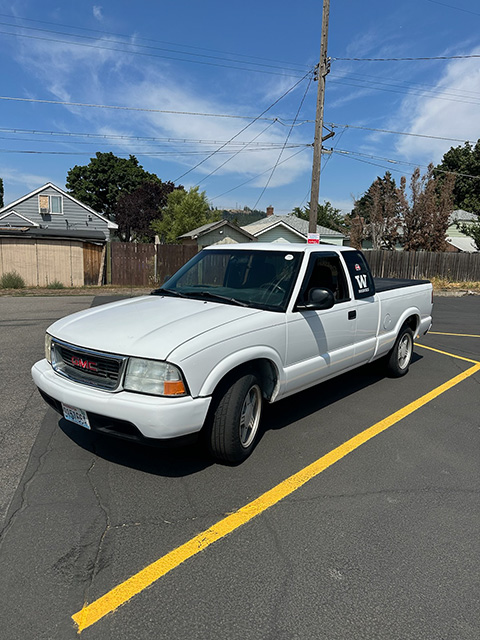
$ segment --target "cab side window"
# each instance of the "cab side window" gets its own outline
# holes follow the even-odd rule
[[[305,302],[308,297],[308,292],[313,288],[323,288],[331,290],[334,295],[335,303],[346,301],[349,299],[348,290],[344,272],[338,255],[326,255],[316,256],[315,254],[310,257],[310,263],[307,272],[304,286],[302,288],[302,297]]]

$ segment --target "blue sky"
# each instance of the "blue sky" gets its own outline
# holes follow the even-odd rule
[[[205,190],[212,205],[219,208],[264,208],[273,204],[276,213],[286,213],[309,201],[317,83],[309,82],[309,72],[319,59],[322,0],[291,3],[267,0],[233,3],[205,0],[67,2],[39,0],[0,1],[1,110],[0,127],[0,176],[4,180],[5,204],[50,181],[63,188],[69,168],[87,163],[96,151],[111,151],[118,155],[135,154],[145,169],[167,180]],[[475,142],[480,136],[480,57],[452,58],[456,56],[480,56],[480,6],[477,0],[406,0],[402,2],[331,0],[328,54],[333,58],[326,88],[325,123],[334,124],[335,136],[324,144],[334,152],[323,156],[320,196],[346,212],[377,176],[389,169],[397,181],[416,167],[439,162],[446,150],[467,140]],[[445,60],[383,61],[345,60],[341,58],[415,58],[445,56]],[[407,136],[378,130],[416,134]]]

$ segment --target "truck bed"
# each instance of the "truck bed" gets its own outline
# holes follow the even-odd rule
[[[429,284],[429,280],[406,279],[388,278],[384,278],[374,277],[375,289],[377,293],[397,289],[413,286],[421,284]]]

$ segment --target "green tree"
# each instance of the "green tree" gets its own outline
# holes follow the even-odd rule
[[[444,155],[442,161],[435,169],[435,175],[442,183],[446,174],[440,172],[452,172],[465,175],[456,175],[453,191],[454,207],[462,209],[472,213],[480,214],[480,140],[473,146],[467,142],[463,146],[453,147]]]
[[[151,226],[154,231],[164,243],[178,243],[178,237],[194,229],[211,222],[217,221],[221,219],[221,212],[210,208],[205,192],[199,192],[199,187],[193,187],[188,192],[182,189],[177,189],[171,192],[167,198],[167,205],[160,210],[161,217],[153,222]]]
[[[341,209],[335,208],[329,201],[325,201],[322,205],[318,202],[317,211],[317,224],[324,227],[341,232],[346,230],[345,218],[341,213]],[[292,214],[304,220],[309,220],[310,210],[310,203],[302,209],[296,206],[293,210]]]
[[[135,156],[131,155],[128,159],[115,156],[112,152],[105,153],[97,152],[95,157],[90,160],[89,164],[82,166],[75,166],[67,173],[66,187],[72,195],[83,203],[89,206],[110,219],[115,220],[116,208],[119,197],[123,194],[133,192],[142,184],[146,182],[161,182],[157,176],[144,170]]]
[[[451,149],[444,155],[441,163],[435,169],[435,174],[440,181],[445,180],[445,174],[437,170],[456,172],[455,182],[453,192],[454,207],[475,214],[479,217],[479,221],[471,225],[461,224],[457,225],[460,231],[474,240],[477,250],[480,249],[480,140],[473,146],[469,143]]]

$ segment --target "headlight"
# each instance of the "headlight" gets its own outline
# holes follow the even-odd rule
[[[165,362],[136,358],[130,358],[126,370],[124,386],[124,390],[135,391],[147,394],[163,396],[181,396],[186,395],[186,388],[181,374],[177,367],[171,364]]]
[[[52,338],[47,332],[45,335],[45,357],[47,361],[51,364],[51,350]]]

